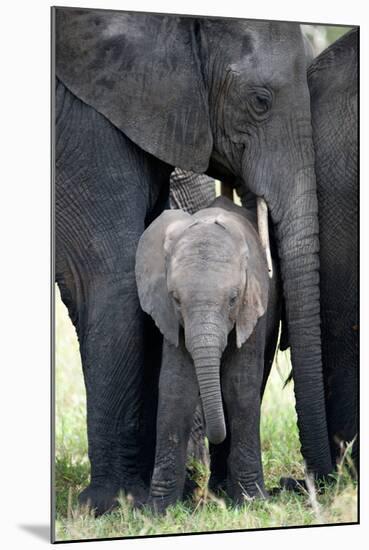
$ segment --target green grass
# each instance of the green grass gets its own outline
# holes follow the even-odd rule
[[[204,485],[208,473],[202,469],[196,474],[201,486],[194,500],[179,504],[169,510],[164,517],[156,517],[148,510],[135,511],[125,497],[120,497],[120,505],[114,513],[97,518],[87,511],[79,508],[77,502],[78,493],[87,485],[89,478],[89,464],[87,458],[87,446],[84,386],[76,336],[65,309],[57,292],[56,307],[56,535],[56,540],[65,540],[136,536],[175,533],[198,532],[334,523],[348,523],[357,521],[357,487],[348,474],[349,452],[336,477],[336,483],[325,487],[323,493],[316,496],[314,490],[301,495],[284,492],[265,501],[252,501],[237,509],[232,509],[227,502],[208,494]],[[279,353],[272,370],[262,407],[261,431],[264,475],[267,488],[276,487],[281,476],[304,477],[303,461],[300,453],[294,405],[293,382],[283,389],[283,384],[290,370],[289,353]]]

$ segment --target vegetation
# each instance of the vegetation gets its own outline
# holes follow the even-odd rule
[[[56,540],[69,540],[152,535],[173,533],[200,532],[333,523],[348,523],[357,521],[357,486],[347,472],[351,462],[349,449],[336,476],[336,482],[322,488],[318,496],[313,487],[301,494],[292,493],[284,491],[266,501],[245,501],[244,507],[233,509],[225,499],[216,498],[205,490],[208,472],[200,465],[193,463],[194,477],[200,486],[194,499],[177,505],[168,511],[165,517],[155,517],[149,510],[133,510],[127,497],[121,496],[120,505],[113,513],[95,519],[91,512],[78,507],[77,496],[89,481],[85,409],[85,394],[77,341],[74,330],[58,294],[56,302],[56,463],[55,467],[56,513]],[[264,471],[267,488],[277,487],[281,476],[300,478],[304,477],[303,463],[299,448],[292,382],[282,389],[290,369],[288,353],[279,353],[273,367],[263,403],[261,429]]]
[[[303,32],[308,38],[312,47],[314,55],[315,56],[319,55],[327,47],[349,31],[352,27],[342,26],[310,25],[302,25]]]

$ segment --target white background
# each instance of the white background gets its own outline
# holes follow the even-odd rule
[[[1,43],[0,127],[1,135],[0,224],[1,360],[0,381],[1,428],[0,467],[0,544],[4,548],[38,548],[47,544],[49,519],[50,421],[50,252],[50,101],[50,2],[41,0],[12,2],[1,5],[0,39]],[[216,3],[209,0],[145,0],[75,2],[71,0],[57,5],[68,5],[159,12],[275,19],[328,23],[361,24],[361,129],[362,133],[361,192],[361,304],[361,408],[361,526],[333,527],[147,539],[89,543],[96,547],[108,544],[110,548],[119,546],[128,549],[178,548],[202,548],[207,545],[240,547],[307,548],[346,548],[355,543],[359,549],[369,537],[368,430],[368,389],[367,317],[368,295],[366,281],[368,227],[364,207],[368,202],[368,108],[368,17],[364,10],[365,2],[328,0],[238,2],[231,0]]]

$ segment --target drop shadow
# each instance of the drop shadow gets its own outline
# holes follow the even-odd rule
[[[48,525],[19,525],[20,528],[25,531],[32,534],[36,537],[46,542],[50,543],[50,526]]]

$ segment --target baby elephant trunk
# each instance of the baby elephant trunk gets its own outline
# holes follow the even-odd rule
[[[206,345],[199,343],[191,348],[191,354],[194,361],[195,368],[199,385],[201,400],[205,418],[206,430],[206,434],[210,442],[214,444],[219,444],[226,438],[226,432],[220,385],[220,358],[222,352],[220,346],[209,343]]]

